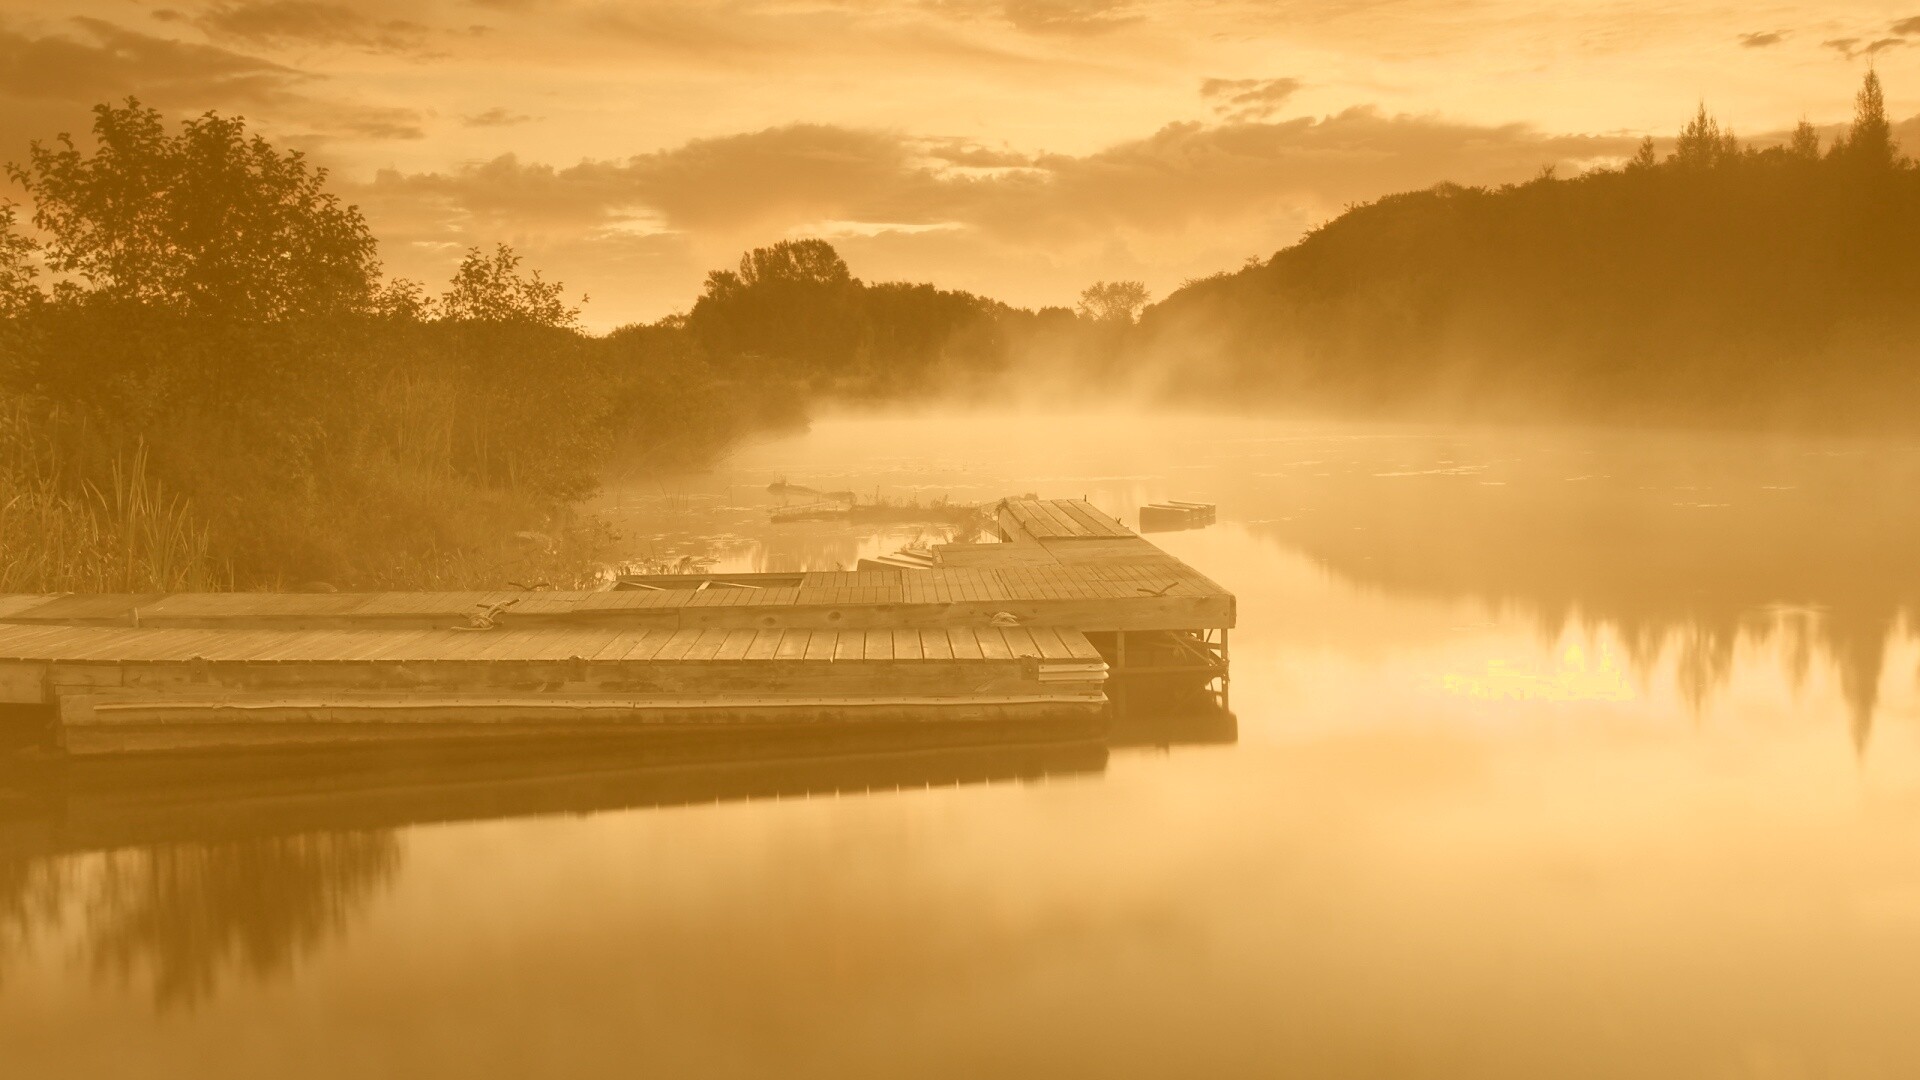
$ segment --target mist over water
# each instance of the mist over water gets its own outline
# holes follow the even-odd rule
[[[709,473],[612,475],[598,501],[634,560],[712,559],[721,571],[834,567],[943,534],[822,522],[769,525],[775,480],[903,500],[1084,497],[1131,523],[1139,504],[1173,497],[1218,503],[1219,524],[1150,538],[1238,595],[1231,689],[1238,738],[1228,745],[1153,745],[1081,759],[972,768],[943,780],[769,774],[659,806],[579,795],[302,806],[289,827],[181,826],[164,838],[136,806],[78,799],[57,811],[0,803],[0,1045],[20,1075],[527,1075],[937,1075],[1570,1077],[1901,1076],[1920,1065],[1909,1005],[1920,984],[1920,584],[1919,446],[1827,439],[1365,426],[1156,414],[1019,412],[844,415],[739,448]],[[284,813],[298,799],[264,788],[254,797]]]

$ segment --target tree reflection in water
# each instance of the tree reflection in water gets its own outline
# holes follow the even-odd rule
[[[225,976],[244,973],[260,979],[286,974],[299,959],[345,931],[355,914],[395,879],[402,860],[398,837],[390,830],[315,833],[214,842],[171,843],[86,855],[0,861],[0,975],[7,958],[38,938],[53,938],[69,918],[79,917],[75,937],[81,960],[101,976],[126,982],[149,981],[156,1004],[163,1008],[191,1006],[212,996]]]
[[[1727,683],[1742,645],[1778,648],[1788,679],[1802,681],[1815,663],[1831,664],[1849,712],[1853,742],[1863,752],[1869,741],[1890,645],[1914,628],[1920,609],[1920,579],[1905,571],[1920,540],[1920,503],[1909,495],[1920,480],[1920,452],[1913,448],[1835,441],[1646,434],[1517,432],[1407,435],[1358,440],[1301,440],[1273,453],[1283,458],[1233,492],[1251,531],[1295,550],[1347,581],[1400,597],[1476,601],[1490,612],[1524,612],[1549,642],[1573,627],[1614,636],[1641,678],[1670,661],[1678,689],[1697,716]],[[1258,612],[1258,599],[1242,589],[1242,609]]]
[[[1017,728],[1001,732],[1010,742],[977,744],[984,733],[930,731],[919,723],[870,724],[859,753],[822,754],[811,733],[761,737],[749,748],[688,759],[651,741],[596,743],[538,753],[476,750],[469,756],[430,746],[414,754],[350,756],[320,764],[235,762],[207,766],[189,782],[161,762],[148,771],[61,774],[31,783],[16,807],[0,788],[0,988],[13,961],[28,968],[49,958],[29,955],[71,941],[78,960],[100,980],[149,985],[158,1008],[189,1008],[211,999],[235,975],[271,978],[289,975],[301,959],[335,944],[399,877],[404,854],[399,831],[410,825],[558,813],[577,814],[741,800],[783,799],[1097,775],[1107,767],[1108,745],[1081,737],[1019,742]],[[1121,744],[1166,746],[1235,741],[1234,720],[1206,695],[1188,691],[1115,728]]]

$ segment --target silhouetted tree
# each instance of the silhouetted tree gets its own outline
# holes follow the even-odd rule
[[[778,242],[770,247],[753,249],[742,256],[737,273],[742,286],[748,288],[778,284],[791,284],[835,288],[848,285],[853,281],[848,267],[830,243],[819,238]]]
[[[1788,146],[1788,154],[1797,159],[1808,161],[1817,161],[1820,157],[1820,138],[1814,126],[1803,118],[1796,126]]]
[[[375,241],[358,211],[324,190],[326,170],[311,167],[299,152],[280,152],[259,136],[248,136],[243,120],[210,113],[185,122],[177,134],[168,134],[159,112],[129,98],[124,106],[99,105],[94,110],[95,149],[85,154],[66,133],[50,147],[35,139],[26,164],[8,164],[7,173],[35,200],[34,224],[50,238],[44,254],[50,271],[75,275],[100,295],[180,312],[245,320],[273,320],[364,311],[378,275]]]
[[[1738,156],[1739,150],[1738,141],[1730,130],[1724,131],[1701,103],[1695,116],[1683,127],[1670,160],[1682,168],[1712,168]]]
[[[410,279],[396,277],[383,282],[372,298],[372,311],[376,316],[391,321],[419,323],[431,318],[435,312],[435,303],[427,294],[422,283]]]
[[[689,315],[688,328],[723,370],[750,371],[819,383],[833,380],[853,367],[863,332],[858,308],[861,285],[829,243],[818,238],[783,242],[744,253],[736,270],[710,272],[704,292]]]
[[[1078,312],[1083,316],[1103,322],[1132,324],[1148,303],[1149,294],[1145,284],[1137,281],[1099,281],[1082,291],[1077,307]]]
[[[1635,154],[1627,163],[1627,168],[1633,170],[1641,170],[1650,169],[1658,164],[1655,141],[1650,135],[1642,139]]]
[[[1845,136],[1835,144],[1831,152],[1834,157],[1867,169],[1884,170],[1895,164],[1897,155],[1893,145],[1891,125],[1886,115],[1883,88],[1876,71],[1869,70],[1857,95],[1855,117]]]
[[[468,250],[439,306],[439,315],[446,319],[504,323],[513,322],[552,327],[578,327],[579,310],[565,305],[563,284],[544,281],[537,269],[523,275],[519,271],[521,259],[508,245],[501,243],[490,257],[477,247]],[[425,307],[401,285],[393,286],[381,295],[386,304],[398,311],[422,311]]]

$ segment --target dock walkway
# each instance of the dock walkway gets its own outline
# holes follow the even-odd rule
[[[636,725],[846,723],[865,719],[983,721],[1086,719],[1101,710],[1112,652],[1141,633],[1222,634],[1235,618],[1231,594],[1081,501],[1008,500],[998,509],[1002,543],[942,546],[927,569],[626,578],[612,591],[323,594],[209,593],[126,595],[0,596],[0,716],[45,728],[46,739],[76,754],[490,734],[630,729]]]

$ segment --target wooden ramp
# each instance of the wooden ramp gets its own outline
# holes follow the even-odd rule
[[[1225,628],[1233,623],[1233,596],[1082,502],[1025,500],[1000,507],[1002,543],[937,547],[927,569],[629,578],[615,591],[322,594],[172,594],[0,596],[0,728],[45,726],[45,738],[73,753],[337,742],[505,733],[638,730],[665,725],[856,723],[868,719],[980,721],[1085,719],[1102,711],[1110,659],[1094,637]]]

